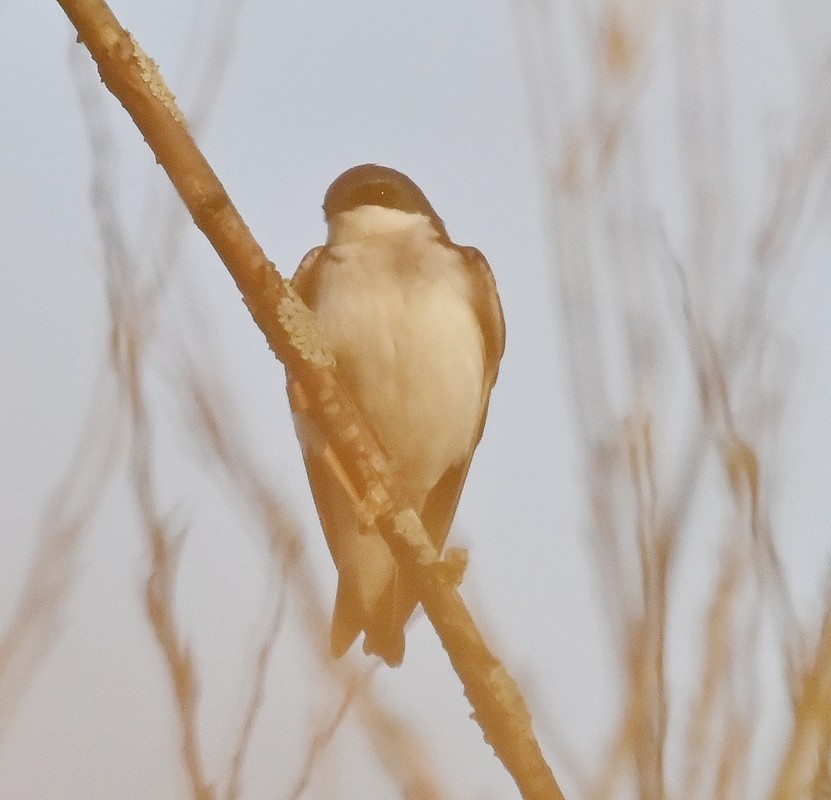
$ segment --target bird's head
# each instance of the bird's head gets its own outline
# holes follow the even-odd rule
[[[415,225],[429,223],[439,238],[449,240],[443,223],[419,187],[406,175],[391,168],[373,164],[365,164],[353,167],[340,175],[330,186],[326,193],[323,204],[324,216],[329,229],[328,244],[336,244],[401,231]]]

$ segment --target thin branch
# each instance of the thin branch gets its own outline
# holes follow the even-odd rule
[[[798,800],[815,795],[811,792],[825,775],[829,743],[831,739],[831,590],[826,595],[825,617],[822,624],[820,637],[816,650],[813,664],[804,679],[804,689],[797,705],[793,731],[781,762],[773,790],[770,795],[771,800]]]
[[[121,424],[128,432],[132,487],[152,555],[152,569],[147,579],[145,599],[148,618],[165,660],[180,724],[182,758],[194,800],[214,800],[216,794],[206,781],[201,760],[197,722],[198,680],[190,651],[179,640],[173,607],[176,547],[172,545],[156,499],[154,487],[153,432],[146,401],[145,353],[154,329],[155,313],[162,286],[157,281],[144,288],[125,238],[115,199],[114,143],[100,106],[99,95],[79,76],[79,90],[93,152],[92,201],[103,249],[108,304],[110,312],[110,361],[119,392]]]
[[[106,492],[120,452],[120,441],[114,421],[112,387],[102,378],[93,394],[82,436],[62,479],[48,501],[41,522],[37,549],[19,598],[16,610],[0,639],[0,740],[36,670],[53,642],[60,623],[60,609],[69,592],[73,580],[76,554],[84,533]]]
[[[193,429],[201,431],[200,443],[210,445],[205,463],[214,463],[221,470],[220,477],[230,482],[233,500],[244,499],[247,507],[253,510],[268,538],[268,545],[284,579],[291,582],[294,595],[301,603],[305,632],[321,665],[331,673],[347,693],[363,679],[358,670],[346,660],[333,661],[329,648],[327,613],[322,604],[312,570],[305,553],[300,530],[280,501],[278,494],[254,463],[241,425],[239,412],[232,407],[227,392],[223,393],[217,376],[206,385],[205,376],[189,361],[182,372],[187,378],[187,389],[184,393],[193,405],[192,413],[196,419]],[[407,797],[413,800],[438,800],[448,795],[428,766],[428,759],[421,757],[423,749],[408,725],[385,708],[369,683],[361,683],[362,688],[356,702],[356,711],[380,764]]]
[[[636,496],[638,549],[641,561],[643,624],[634,627],[637,632],[631,643],[633,668],[628,672],[635,684],[633,691],[640,700],[638,745],[634,754],[640,788],[640,795],[648,800],[657,800],[664,797],[664,751],[667,723],[667,707],[665,669],[665,647],[666,619],[668,611],[667,594],[673,537],[665,534],[658,525],[658,495],[654,464],[653,436],[650,420],[638,420],[629,426],[628,435],[630,468]]]
[[[257,718],[265,700],[265,681],[272,651],[285,618],[286,598],[283,584],[281,584],[281,591],[268,629],[259,649],[256,661],[249,699],[235,750],[232,755],[228,781],[224,800],[238,800],[240,795],[242,770],[248,753]]]
[[[159,525],[149,532],[153,549],[152,556],[153,569],[147,579],[145,596],[147,613],[160,646],[169,672],[181,728],[182,756],[190,783],[194,800],[216,800],[216,794],[205,778],[200,752],[197,717],[199,685],[190,649],[180,642],[173,613],[173,596],[175,584],[176,561],[183,538],[179,537],[172,542],[163,526]]]
[[[316,734],[308,751],[304,763],[294,787],[288,796],[290,800],[298,800],[306,790],[311,779],[314,768],[325,750],[344,721],[347,712],[357,698],[368,686],[370,681],[381,663],[377,663],[349,686],[341,702],[331,720],[323,729]]]

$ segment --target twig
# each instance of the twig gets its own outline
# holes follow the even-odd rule
[[[311,779],[313,770],[315,765],[343,722],[347,712],[357,697],[368,686],[380,663],[379,661],[349,686],[337,710],[329,724],[315,736],[309,749],[304,763],[294,787],[288,797],[292,800],[298,800],[306,790]]]
[[[173,614],[173,594],[175,583],[176,560],[182,540],[180,536],[173,544],[163,526],[160,524],[149,531],[153,550],[152,556],[153,568],[146,585],[146,610],[158,642],[163,652],[170,677],[180,722],[182,741],[182,754],[194,800],[215,800],[216,792],[206,781],[200,755],[197,714],[199,685],[190,650],[180,642]]]
[[[249,749],[256,721],[265,699],[265,682],[271,655],[285,616],[286,596],[281,584],[281,591],[269,627],[258,651],[249,699],[236,746],[232,755],[227,786],[223,800],[238,800],[240,793],[240,784],[242,771]]]
[[[120,442],[114,421],[112,387],[102,379],[93,395],[82,437],[62,479],[49,500],[41,520],[39,542],[15,611],[0,638],[0,739],[37,668],[53,642],[60,623],[60,608],[70,589],[74,575],[75,556],[85,531],[104,496],[120,452]]]
[[[800,800],[807,797],[820,797],[812,791],[826,774],[829,742],[831,742],[831,590],[826,595],[825,615],[813,663],[804,678],[804,688],[797,704],[793,731],[781,763],[773,790],[770,796],[771,800]]]
[[[147,615],[165,660],[180,724],[182,757],[194,800],[214,800],[215,794],[205,780],[200,753],[197,722],[198,680],[189,649],[180,643],[173,610],[173,595],[175,579],[175,555],[159,511],[154,489],[152,426],[146,403],[144,356],[154,325],[154,313],[161,286],[157,283],[147,287],[142,286],[123,232],[123,226],[117,212],[114,189],[115,171],[112,161],[113,143],[98,102],[98,96],[80,79],[79,88],[95,159],[92,180],[92,201],[104,253],[107,295],[110,313],[110,359],[119,394],[122,427],[128,431],[133,490],[152,555],[152,569],[147,579],[145,600]]]
[[[197,430],[201,432],[200,443],[211,445],[206,463],[215,463],[221,470],[220,477],[230,481],[233,498],[237,501],[244,498],[246,507],[253,510],[268,538],[268,545],[284,579],[291,582],[295,598],[299,599],[305,624],[304,630],[321,665],[331,673],[346,692],[362,681],[362,675],[345,660],[333,661],[329,649],[328,622],[302,542],[301,532],[273,489],[253,461],[240,422],[239,412],[231,406],[229,394],[223,393],[217,376],[206,386],[204,375],[190,361],[182,373],[188,378],[186,395],[193,404]],[[448,795],[422,755],[423,748],[407,725],[385,708],[368,683],[361,683],[361,691],[357,698],[356,711],[378,760],[394,782],[413,800],[440,800]]]

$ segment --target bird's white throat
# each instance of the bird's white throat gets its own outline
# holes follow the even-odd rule
[[[433,231],[429,218],[423,215],[410,213],[399,209],[371,205],[367,205],[338,213],[329,219],[327,245],[331,246],[353,242],[372,237],[388,235],[406,231],[410,229],[424,227],[426,233]]]

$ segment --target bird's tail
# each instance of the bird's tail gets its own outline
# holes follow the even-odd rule
[[[363,648],[365,653],[378,655],[391,667],[400,666],[403,660],[405,645],[405,628],[418,602],[415,594],[397,574],[394,580],[390,582],[376,606],[371,618],[365,626],[366,633]]]
[[[348,650],[361,631],[365,630],[364,652],[370,655],[379,655],[390,667],[398,667],[402,662],[405,648],[404,627],[416,604],[415,598],[402,597],[402,588],[396,579],[390,582],[370,613],[364,610],[355,592],[351,591],[348,581],[339,580],[332,623],[330,648],[333,656],[338,659]]]

